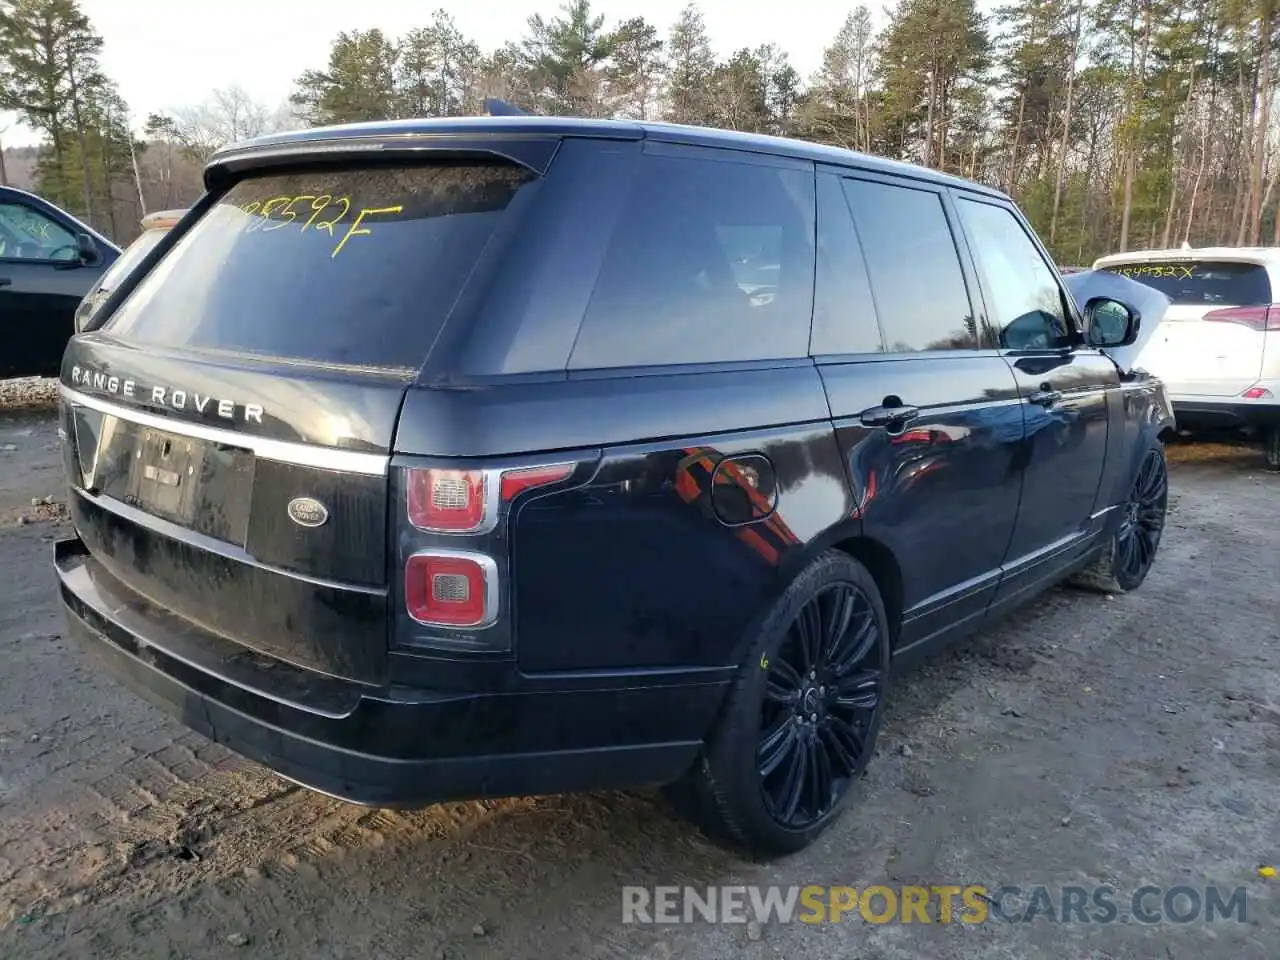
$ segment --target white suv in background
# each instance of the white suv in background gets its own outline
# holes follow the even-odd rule
[[[1157,331],[1143,349],[1136,363],[1165,382],[1173,403],[1179,427],[1238,427],[1263,436],[1269,466],[1280,470],[1280,302],[1272,304],[1280,285],[1280,247],[1225,247],[1147,251],[1108,255],[1095,261],[1093,268],[1121,274],[1165,293],[1173,301]]]

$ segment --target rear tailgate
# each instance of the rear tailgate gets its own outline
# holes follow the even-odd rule
[[[511,200],[533,175],[508,163],[451,163],[342,168],[331,167],[247,177],[231,187],[156,264],[97,331],[73,339],[62,366],[63,418],[74,522],[93,559],[136,594],[251,649],[335,676],[374,684],[385,678],[388,631],[388,461],[401,402]]]
[[[1173,395],[1238,396],[1261,378],[1268,308],[1273,296],[1266,266],[1248,261],[1219,259],[1146,260],[1105,264],[1101,269],[1119,273],[1165,293],[1173,301],[1158,332],[1144,350],[1138,363],[1165,381]]]

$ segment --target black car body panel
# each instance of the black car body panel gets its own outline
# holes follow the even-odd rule
[[[998,192],[924,170],[810,144],[662,125],[505,117],[303,130],[224,151],[207,168],[209,194],[101,308],[101,328],[74,338],[62,363],[63,413],[75,537],[54,553],[72,631],[128,683],[197,729],[320,791],[378,804],[668,782],[695,760],[764,613],[815,556],[836,547],[871,570],[893,623],[895,652],[915,654],[964,634],[1085,564],[1112,535],[1141,454],[1172,426],[1159,381],[1130,376],[1082,340],[1077,308],[1016,208]],[[987,253],[1004,241],[1014,256],[1044,259],[1039,291],[1058,303],[1007,321],[1008,292]],[[325,238],[287,214],[334,204],[333,183],[353,192]],[[217,241],[228,259],[215,276],[186,251]],[[172,274],[185,276],[185,313],[168,300]],[[405,252],[430,256],[406,271]]]
[[[0,344],[0,378],[20,376],[57,376],[64,348],[74,332],[74,313],[84,296],[121,253],[119,247],[60,208],[28,192],[9,187],[0,187]],[[81,258],[75,245],[80,234],[90,238],[97,254],[88,263]]]

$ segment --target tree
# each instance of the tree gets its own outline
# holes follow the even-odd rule
[[[802,110],[801,129],[805,136],[846,148],[871,151],[871,106],[870,90],[873,68],[873,33],[870,10],[864,5],[849,13],[832,43],[824,50],[822,66],[813,80]]]
[[[154,115],[149,119],[148,130],[179,144],[196,160],[203,162],[223,146],[262,135],[276,128],[268,107],[253,99],[239,84],[215,90],[204,102],[176,109],[169,115]]]
[[[1068,0],[1016,0],[996,11],[996,22],[1001,30],[998,60],[1003,74],[1006,91],[997,108],[997,114],[1009,134],[1008,169],[1005,189],[1015,190],[1024,169],[1029,167],[1032,178],[1040,181],[1052,150],[1055,122],[1070,65],[1072,20]]]
[[[665,71],[664,44],[658,36],[657,29],[642,17],[636,17],[624,22],[614,31],[611,42],[612,58],[605,71],[609,97],[616,113],[641,120],[649,119],[652,115]]]
[[[412,30],[399,41],[396,78],[399,115],[411,117],[456,116],[473,106],[471,94],[481,59],[479,47],[464,37],[449,14],[441,8],[433,13],[432,23],[428,27]]]
[[[113,177],[120,172],[113,146],[130,143],[127,133],[127,109],[97,61],[103,43],[75,0],[11,0],[0,8],[0,108],[17,112],[28,125],[49,137],[49,153],[38,159],[37,176],[40,191],[99,227],[115,219],[112,197]]]
[[[4,52],[3,107],[19,112],[29,125],[50,135],[56,162],[53,167],[60,179],[66,172],[63,162],[69,144],[68,135],[79,142],[81,163],[81,212],[93,220],[92,174],[88,167],[84,118],[85,98],[105,83],[96,60],[102,43],[74,0],[15,0],[0,11],[0,48]],[[56,184],[61,195],[64,184]]]
[[[604,17],[594,14],[589,0],[570,0],[562,6],[559,15],[548,22],[538,13],[528,19],[527,34],[521,45],[522,62],[528,71],[541,111],[576,116],[600,116],[608,113],[604,101],[604,65],[613,53],[615,35],[604,29]]]
[[[978,14],[973,0],[898,0],[880,41],[877,63],[883,98],[882,117],[884,136],[880,146],[891,155],[944,169],[948,167],[948,131],[956,119],[955,110],[965,100],[956,95],[967,91],[968,107],[980,109],[984,76],[988,63],[989,40],[983,18]]]
[[[769,116],[764,65],[755,51],[744,49],[736,52],[729,61],[716,67],[711,76],[711,109],[710,118],[714,126],[742,131],[761,132],[768,126]]]
[[[331,45],[327,70],[306,70],[298,79],[290,99],[299,115],[310,124],[329,124],[391,119],[399,115],[395,83],[398,61],[398,47],[378,30],[341,32]]]
[[[691,3],[683,9],[675,24],[671,28],[668,43],[669,58],[668,83],[666,94],[668,119],[680,123],[701,124],[710,121],[712,114],[711,80],[716,67],[702,14],[696,5]]]

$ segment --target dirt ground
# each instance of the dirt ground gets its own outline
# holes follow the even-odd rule
[[[105,679],[62,635],[50,562],[50,540],[67,530],[57,505],[64,496],[54,423],[48,416],[0,419],[0,958],[65,957],[481,958],[488,957],[793,958],[1122,958],[1280,958],[1280,880],[1260,876],[1258,866],[1280,864],[1280,476],[1265,474],[1257,451],[1230,447],[1174,447],[1170,524],[1156,569],[1142,591],[1115,600],[1061,589],[900,681],[881,743],[854,807],[812,850],[768,865],[723,854],[674,817],[658,796],[602,795],[456,804],[406,814],[362,809],[310,794],[202,739]],[[1119,904],[1141,885],[1246,888],[1247,919],[1179,924],[1095,923],[874,924],[849,916],[842,923],[623,925],[621,888],[629,884],[850,884],[1114,886]]]

